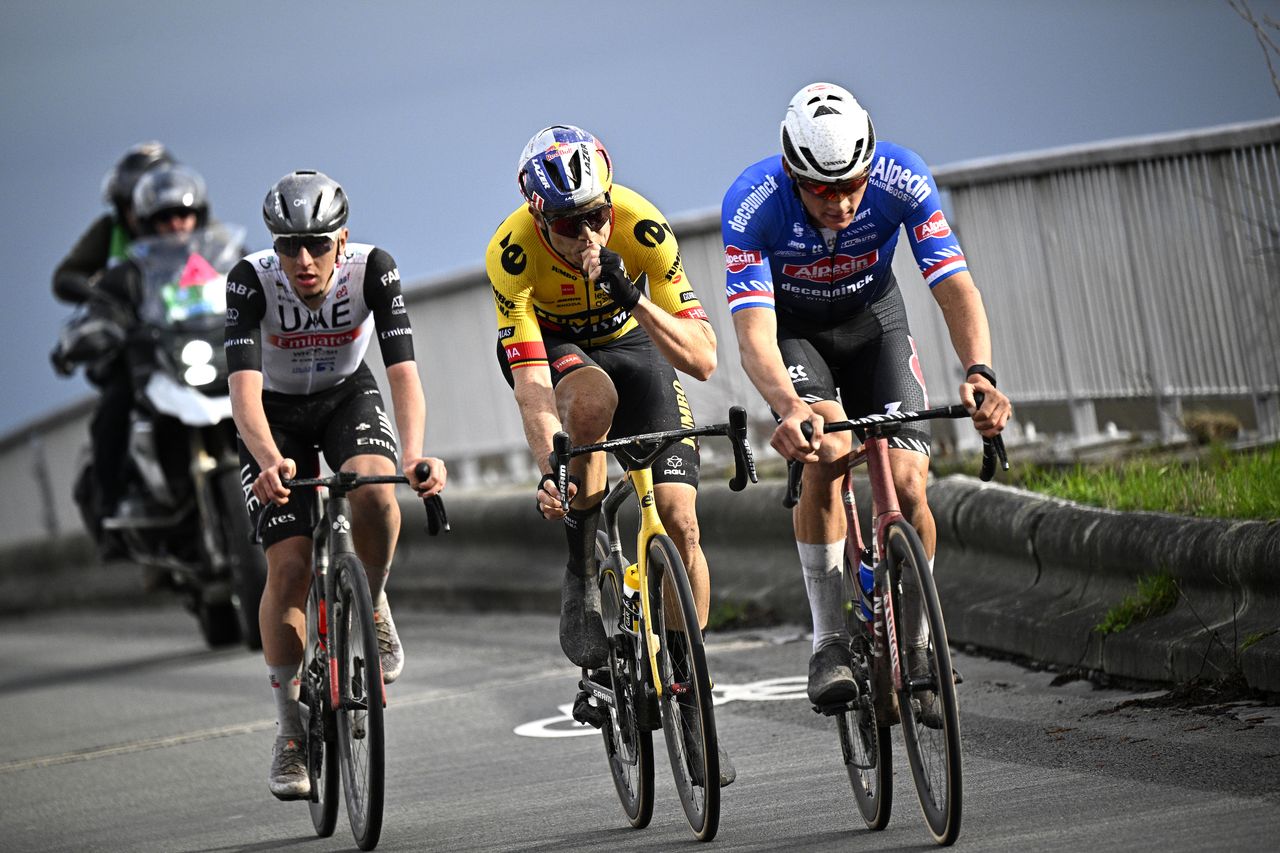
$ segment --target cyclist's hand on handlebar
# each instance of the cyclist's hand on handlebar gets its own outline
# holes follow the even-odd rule
[[[402,472],[420,497],[427,498],[440,493],[445,487],[447,479],[447,469],[443,460],[435,457],[407,457],[402,458]],[[425,463],[429,468],[429,477],[424,480],[418,480],[415,468],[421,463]]]
[[[545,518],[549,520],[558,520],[564,518],[568,513],[562,506],[561,497],[553,475],[548,474],[543,476],[538,489],[536,497],[538,511]],[[568,484],[568,501],[572,501],[579,489],[575,478],[571,478]]]
[[[255,497],[264,505],[271,503],[283,505],[288,502],[290,490],[284,486],[282,481],[296,477],[296,465],[293,459],[282,458],[264,468],[255,480],[252,486],[252,491]]]
[[[801,402],[781,420],[771,439],[771,446],[786,459],[804,462],[818,462],[817,452],[822,440],[824,419],[810,408],[807,404]],[[813,427],[812,438],[806,438],[799,425],[806,421]]]
[[[1009,399],[983,376],[971,375],[960,386],[960,400],[971,413],[975,428],[986,438],[994,437],[1002,431],[1012,413],[1012,405]],[[977,395],[981,395],[981,406],[977,401]]]

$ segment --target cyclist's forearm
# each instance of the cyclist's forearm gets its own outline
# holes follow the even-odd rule
[[[710,323],[700,319],[677,317],[666,312],[643,296],[632,311],[633,315],[649,335],[659,350],[673,367],[699,380],[707,380],[717,367],[716,338]]]
[[[228,380],[234,421],[241,439],[261,468],[265,469],[275,463],[280,457],[280,452],[272,436],[262,403],[263,378],[261,372],[250,370],[243,370],[230,373]]]
[[[749,316],[764,309],[751,309],[734,315],[735,328],[738,335],[741,364],[754,386],[774,412],[784,416],[802,402],[796,393],[777,343],[776,323],[771,323],[761,316]]]
[[[993,364],[989,326],[982,297],[967,271],[951,277],[934,288],[933,294],[943,313],[954,349],[964,368],[979,363],[989,365]]]
[[[515,394],[528,446],[540,471],[544,473],[549,472],[548,458],[553,448],[553,435],[562,428],[556,410],[554,391],[550,384],[549,372],[545,378],[545,384],[524,374],[539,368],[529,367],[515,371]]]
[[[401,455],[406,459],[417,458],[423,455],[426,412],[425,396],[415,361],[405,361],[394,364],[387,368],[387,374],[401,447]]]

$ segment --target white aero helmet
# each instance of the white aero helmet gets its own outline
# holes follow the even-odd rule
[[[826,183],[846,181],[859,175],[870,166],[875,150],[875,133],[870,117],[849,91],[837,85],[819,82],[804,87],[790,101],[780,131],[783,156],[794,175],[811,180]]]

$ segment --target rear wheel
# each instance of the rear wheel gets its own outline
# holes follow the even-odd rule
[[[897,623],[898,656],[903,668],[902,688],[897,693],[906,751],[924,816],[936,843],[949,846],[959,835],[962,813],[961,745],[956,692],[947,638],[939,600],[925,553],[915,529],[901,520],[889,525],[885,536],[893,609]],[[902,588],[919,594],[927,630],[927,641],[922,654],[909,649],[907,626],[903,623]],[[921,667],[913,672],[908,662],[915,657],[922,661]]]
[[[643,828],[650,823],[653,806],[653,755],[652,732],[641,728],[637,716],[638,698],[643,696],[643,679],[636,670],[642,655],[637,654],[638,637],[633,628],[634,609],[638,604],[629,605],[624,595],[623,570],[611,563],[607,535],[598,531],[596,553],[598,563],[603,625],[610,638],[609,671],[616,705],[608,708],[608,719],[602,730],[610,771],[621,803],[632,827]]]
[[[380,660],[373,618],[373,609],[364,568],[352,554],[337,556],[329,571],[335,572],[336,605],[331,624],[334,652],[337,656],[339,707],[335,709],[341,774],[351,828],[358,846],[363,850],[372,850],[379,840],[382,824],[385,787],[385,769],[383,703],[384,699]]]
[[[314,582],[308,597],[306,641],[302,674],[302,714],[307,733],[307,765],[312,794],[309,805],[312,822],[318,837],[330,837],[335,830],[339,799],[339,775],[335,717],[327,702],[328,690],[327,672],[329,656],[320,632],[322,606],[321,592]]]
[[[864,633],[855,633],[852,657],[854,677],[859,689],[859,696],[848,710],[834,716],[841,744],[842,756],[859,810],[868,829],[883,830],[889,822],[892,802],[892,780],[891,749],[888,725],[881,725],[877,718],[871,695],[871,657],[868,639]]]
[[[659,702],[663,728],[676,786],[691,829],[700,841],[709,841],[716,836],[720,814],[720,769],[711,686],[693,597],[683,562],[672,540],[663,534],[649,539],[647,555],[648,587],[653,628],[661,646],[657,655],[661,694]]]

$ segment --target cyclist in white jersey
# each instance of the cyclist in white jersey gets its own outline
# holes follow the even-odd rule
[[[262,530],[269,574],[259,610],[263,649],[276,702],[278,727],[269,779],[270,791],[281,800],[310,797],[298,700],[305,627],[305,604],[310,582],[312,490],[291,497],[281,480],[318,475],[318,447],[332,469],[367,475],[394,475],[397,464],[423,498],[441,492],[447,476],[443,461],[422,455],[426,404],[414,357],[411,329],[400,288],[398,268],[388,253],[372,245],[348,242],[348,202],[342,187],[323,173],[299,170],[279,180],[266,195],[263,214],[274,248],[245,257],[228,275],[226,349],[234,418],[239,432],[246,507],[255,523],[270,503],[276,505]],[[386,580],[399,531],[400,516],[391,485],[369,485],[351,493],[354,546],[368,573],[385,683],[394,682],[403,668],[403,653],[387,603]],[[396,436],[377,385],[363,358],[372,337],[378,335],[403,452],[397,452]],[[413,470],[420,461],[430,464],[431,478],[419,482]]]

